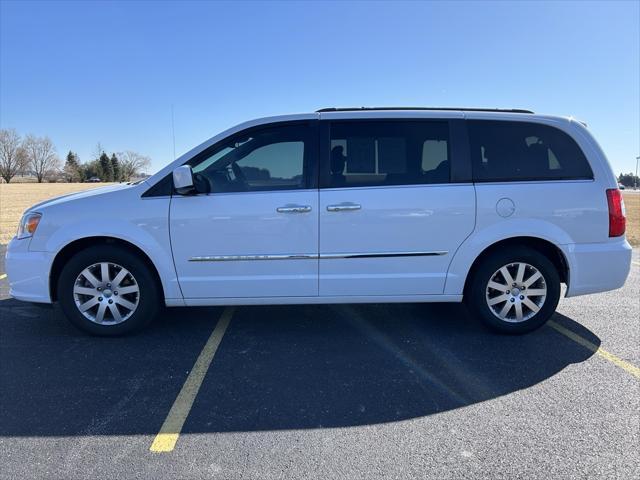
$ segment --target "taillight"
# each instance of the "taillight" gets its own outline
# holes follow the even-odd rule
[[[607,189],[606,192],[608,205],[609,221],[609,237],[618,237],[624,235],[626,223],[624,202],[621,193],[619,189]]]

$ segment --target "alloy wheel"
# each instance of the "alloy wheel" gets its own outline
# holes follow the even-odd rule
[[[111,262],[101,262],[86,267],[77,277],[73,287],[73,293],[76,306],[82,315],[93,323],[104,325],[112,325],[124,322],[136,311],[140,301],[140,290],[136,279],[126,268]]]
[[[489,308],[496,317],[503,321],[514,323],[524,322],[537,314],[544,304],[547,294],[547,287],[545,279],[541,272],[536,267],[524,262],[515,262],[503,266],[491,276],[486,288],[486,301]]]

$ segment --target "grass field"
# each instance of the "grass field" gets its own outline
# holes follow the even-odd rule
[[[626,226],[626,233],[628,241],[635,247],[640,246],[640,191],[636,192],[623,192],[624,202],[625,202],[627,223]]]
[[[48,198],[69,193],[95,188],[106,185],[102,183],[97,184],[77,183],[24,183],[22,184],[0,184],[0,244],[6,244],[15,234],[20,217],[25,210],[32,205]],[[640,192],[624,192],[627,216],[627,237],[632,245],[640,246]]]

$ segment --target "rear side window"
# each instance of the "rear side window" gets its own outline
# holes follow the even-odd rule
[[[592,179],[593,173],[583,152],[571,137],[557,128],[539,124],[523,122],[485,121],[467,121],[468,126],[474,181],[514,181],[537,180]]]
[[[333,188],[366,186],[445,183],[450,181],[450,166],[449,131],[448,122],[370,121],[368,122],[336,122],[331,124],[329,174],[327,184],[322,186]]]

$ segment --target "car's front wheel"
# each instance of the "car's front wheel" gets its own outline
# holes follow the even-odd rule
[[[474,271],[466,300],[472,312],[491,328],[499,332],[519,334],[534,330],[545,324],[555,311],[560,295],[560,278],[554,265],[546,256],[536,250],[521,247],[507,250],[494,252],[483,259]]]
[[[157,314],[159,299],[153,275],[146,263],[127,249],[112,245],[100,245],[80,251],[69,260],[62,270],[58,282],[58,296],[62,309],[67,317],[74,325],[91,334],[108,336],[125,334],[143,327]]]

